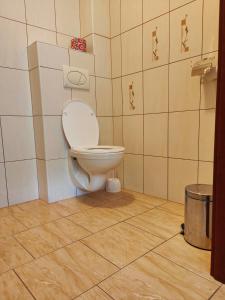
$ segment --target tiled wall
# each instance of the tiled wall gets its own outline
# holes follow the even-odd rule
[[[218,26],[219,0],[165,0],[161,1],[155,0],[111,0],[110,5],[113,102],[114,138],[114,144],[124,144],[126,151],[123,168],[121,166],[125,188],[183,203],[184,198],[184,185],[194,183],[212,183],[213,151],[216,89],[216,81],[202,84],[199,77],[191,77],[191,65],[203,57],[213,56],[217,59],[218,43]],[[129,84],[133,84],[135,110],[131,108],[129,89]]]
[[[36,159],[33,124],[31,98],[29,79],[27,53],[27,46],[36,40],[68,47],[71,36],[80,34],[79,6],[79,0],[0,0],[0,38],[1,42],[0,53],[0,89],[1,93],[0,102],[1,133],[0,142],[0,207],[33,199],[38,198],[38,192]]]
[[[80,0],[81,36],[87,40],[88,50],[93,53],[95,58],[96,94],[96,113],[98,117],[100,129],[100,144],[111,145],[113,144],[113,116],[112,93],[111,67],[110,26],[110,0]]]

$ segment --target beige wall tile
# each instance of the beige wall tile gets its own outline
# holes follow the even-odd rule
[[[65,88],[63,86],[63,72],[59,70],[50,69],[46,68],[39,68],[40,88],[41,98],[36,99],[36,101],[39,101],[42,108],[42,115],[62,115],[63,108],[66,102],[71,99],[71,89]],[[32,92],[32,101],[34,100]]]
[[[125,149],[126,153],[138,154],[142,154],[143,152],[143,115],[136,115],[132,116],[124,116],[123,119],[123,136]]]
[[[122,115],[123,106],[122,91],[122,80],[121,78],[117,78],[112,80],[113,96],[113,114],[114,116],[118,116]]]
[[[76,51],[70,49],[69,51],[70,63],[71,66],[87,69],[89,73],[89,75],[93,75],[95,74],[94,65],[94,55],[90,53],[86,52],[82,52]]]
[[[54,0],[42,0],[38,1],[32,0],[27,0],[25,1],[26,7],[26,14],[27,22],[31,25],[33,25],[52,30],[56,31],[55,24],[55,15],[54,4]]]
[[[218,50],[218,42],[219,22],[219,7],[220,1],[218,0],[205,0],[204,3],[203,24],[203,53],[211,52],[217,50]]]
[[[122,78],[123,101],[123,113],[124,115],[143,114],[143,79],[142,81],[143,73],[141,72],[126,76]],[[130,89],[130,85],[134,86],[133,87],[134,97]],[[134,106],[134,110],[131,105],[130,101],[133,101]]]
[[[32,97],[31,96],[32,104],[32,108],[33,116],[38,115],[42,115],[42,106],[40,101],[41,97],[40,81],[39,72],[38,68],[36,68],[29,72],[30,84],[31,93]]]
[[[108,79],[96,77],[96,91],[97,111],[97,115],[100,116],[112,116],[112,84],[110,79]]]
[[[191,3],[171,12],[170,23],[170,62],[175,61],[186,58],[199,55],[201,54],[202,36],[202,7],[203,3],[202,0],[198,0]],[[182,39],[181,34],[182,30],[181,22],[186,18],[186,24],[188,27],[188,38],[186,46],[189,50],[184,52],[184,48],[182,45]],[[183,39],[185,39],[185,33],[184,31],[183,35]],[[185,31],[184,27],[183,30]]]
[[[44,138],[45,155],[44,159],[48,160],[52,159],[67,158],[68,156],[68,144],[65,137],[62,126],[62,120],[61,116],[43,116]]]
[[[5,161],[13,161],[27,159],[35,159],[35,148],[33,128],[33,117],[11,116],[5,116],[1,118],[3,144],[5,152]]]
[[[124,158],[124,188],[134,191],[142,193],[143,191],[143,156],[141,155],[130,155],[126,154]]]
[[[213,184],[213,162],[204,162],[200,161],[199,163],[199,167],[198,182],[201,184]]]
[[[217,80],[212,80],[214,81],[205,82],[201,84],[201,109],[217,108],[216,107],[217,88]],[[203,58],[210,57],[211,59],[211,57],[215,59],[215,65],[218,69],[218,51],[212,53],[211,54],[203,55]]]
[[[25,22],[25,5],[24,0],[20,0],[16,1],[12,0],[1,0],[0,3],[0,16],[2,16],[10,19],[17,20],[23,22]]]
[[[215,112],[214,108],[209,110],[201,110],[200,115],[200,129],[199,150],[199,159],[205,161],[213,161],[214,149],[214,141],[215,121]]]
[[[143,65],[144,69],[152,68],[158,66],[167,64],[169,59],[169,14],[167,14],[148,22],[143,25]],[[156,33],[156,37],[152,36],[155,31]],[[158,42],[157,47],[155,40],[157,38]]]
[[[111,117],[98,117],[99,124],[100,130],[100,139],[99,144],[102,145],[113,145],[113,118]]]
[[[143,22],[145,22],[157,17],[168,12],[169,12],[169,0],[157,1],[159,0],[144,0],[143,3]]]
[[[111,37],[115,36],[119,34],[120,34],[120,10],[121,0],[112,0],[114,1],[110,1],[110,10],[111,28]]]
[[[156,157],[144,156],[144,193],[153,196],[161,198],[167,199],[167,158]]]
[[[168,137],[168,114],[166,113],[161,113],[159,114],[154,114],[144,115],[144,153],[145,155],[149,155],[162,156],[167,157]]]
[[[36,160],[23,160],[25,161],[7,162],[6,164],[6,168],[7,184],[8,190],[9,204],[12,205],[36,199],[38,198],[38,188],[37,175]]]
[[[186,4],[192,1],[190,0],[170,0],[170,8],[171,10],[177,8]]]
[[[95,33],[108,37],[110,37],[110,18],[109,14],[110,6],[109,8],[110,2],[110,0],[92,0],[92,4],[93,14],[92,16],[93,20],[93,31],[91,32]]]
[[[0,68],[0,84],[1,96],[0,107],[1,115],[32,115],[31,96],[30,90],[29,75],[27,71],[16,70],[5,68]]]
[[[144,72],[144,113],[152,113],[167,112],[168,110],[168,66],[162,66],[164,67],[160,67],[149,70]]]
[[[90,0],[83,0],[81,1],[80,2],[80,24],[81,36],[84,37],[88,35],[89,34],[93,33],[92,30],[92,4],[91,6],[92,1]]]
[[[37,59],[32,61],[31,60],[32,64],[30,64],[30,54],[29,57],[29,67],[32,68],[38,66],[46,67],[56,69],[62,70],[63,66],[63,65],[67,65],[69,64],[69,60],[68,49],[45,43],[39,42],[38,42],[34,45],[36,48],[36,54],[38,57],[38,61]],[[32,57],[32,53],[31,51],[31,55]]]
[[[72,36],[70,36],[60,33],[56,33],[57,39],[57,45],[61,47],[68,48],[72,47],[71,46],[71,42]]]
[[[169,156],[175,158],[193,159],[196,160],[198,159],[198,141],[199,119],[199,111],[187,111],[185,112],[178,112],[169,114]]]
[[[64,33],[72,36],[76,36],[76,37],[80,36],[80,29],[79,8],[79,0],[67,0],[65,6],[65,1],[63,0],[55,0],[56,23],[56,28],[58,32]]]
[[[47,161],[46,166],[47,171],[48,193],[48,202],[53,202],[73,197],[75,196],[75,187],[72,181],[68,168],[68,160],[67,158],[65,159],[56,159]]]
[[[83,101],[87,103],[94,111],[96,114],[96,107],[95,86],[95,82],[96,80],[94,76],[90,76],[90,86],[89,90],[76,89],[72,89],[72,99],[78,99]]]
[[[27,58],[27,48],[26,25],[21,23],[16,22],[6,19],[0,18],[0,40],[5,42],[1,44],[0,51],[0,65],[6,67],[22,69],[28,69]]]
[[[194,184],[197,183],[197,179],[198,163],[197,161],[186,160],[174,159],[169,159],[169,176],[168,181],[169,179],[168,188],[168,199],[175,202],[184,203],[185,195],[185,186],[190,184]]]
[[[170,84],[169,89],[169,110],[172,111],[195,110],[199,109],[200,103],[200,76],[192,77],[190,72],[192,71],[191,67],[195,62],[200,60],[202,58],[197,56],[197,58],[185,60],[171,64],[169,68]]]
[[[111,64],[110,39],[102,37],[102,36],[93,35],[93,46],[95,57],[95,72],[96,76],[106,77],[107,78],[111,78]]]
[[[111,39],[111,49],[112,67],[112,78],[118,77],[121,76],[121,37],[119,36],[116,37]]]
[[[56,44],[56,32],[55,32],[48,30],[43,29],[33,26],[28,25],[27,27],[28,41],[28,45],[31,45],[33,42],[38,41],[52,44]]]
[[[114,117],[113,119],[114,131],[114,145],[123,146],[123,127],[122,116],[118,117]]]
[[[41,160],[37,159],[37,168],[38,182],[39,198],[43,200],[47,200],[48,198],[48,190],[47,181],[46,166],[46,162],[45,160]]]
[[[115,176],[118,177],[121,183],[121,186],[123,189],[124,185],[124,161],[122,161],[120,165],[116,168],[115,172]]]
[[[122,32],[126,31],[142,23],[142,1],[136,0],[121,0],[121,26]]]
[[[122,74],[125,75],[136,72],[141,71],[142,67],[142,26],[140,26],[127,32],[123,34],[122,35]]]

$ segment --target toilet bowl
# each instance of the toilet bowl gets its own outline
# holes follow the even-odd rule
[[[109,172],[117,167],[120,163],[123,157],[125,149],[120,146],[106,146],[98,145],[99,139],[99,127],[97,119],[92,109],[85,103],[79,100],[74,100],[67,103],[63,111],[62,117],[62,121],[64,133],[70,148],[68,160],[69,160],[69,168],[71,176],[75,185],[85,191],[96,191],[104,188]]]

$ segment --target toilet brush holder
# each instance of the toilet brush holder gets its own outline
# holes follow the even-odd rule
[[[106,182],[106,192],[113,193],[117,193],[121,191],[121,184],[119,179],[117,178],[108,178]]]

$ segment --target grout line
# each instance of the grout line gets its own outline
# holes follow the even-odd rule
[[[142,75],[141,73],[142,79],[142,112],[143,118],[142,122],[143,130],[143,137],[142,145],[143,151],[144,153],[145,145],[145,120],[144,116],[145,106],[145,102],[144,91],[145,93],[144,86],[144,49],[144,25],[142,25]],[[142,191],[144,194],[145,190],[145,161],[144,156],[143,154],[142,161],[143,168],[142,173]],[[142,21],[143,23],[144,11],[144,1],[142,0]]]
[[[8,186],[7,175],[6,166],[5,155],[5,151],[3,137],[2,121],[2,117],[0,115],[0,134],[2,145],[3,162],[4,170],[5,181],[6,193],[6,197],[7,197],[6,201],[9,207],[9,191]]]
[[[175,261],[169,258],[162,254],[155,251],[158,247],[163,246],[161,245],[157,246],[152,252],[155,254],[156,254],[162,258],[167,260],[172,263],[190,272],[201,278],[206,280],[212,283],[213,283],[213,280],[211,280],[208,278],[207,278],[201,274],[196,272],[197,271],[192,270],[190,266],[190,268],[186,267],[185,268],[182,264],[178,263]],[[179,235],[180,235],[180,233],[178,234],[177,235],[172,238],[174,238]],[[219,288],[222,286],[218,285],[218,289]],[[215,284],[217,284],[216,282]]]
[[[25,288],[34,300],[35,299],[37,298],[35,297],[34,296],[32,292],[28,287],[26,284],[19,275],[16,271],[15,269],[12,270],[16,276],[22,283]]]
[[[170,184],[169,177],[169,170],[170,166],[169,161],[169,157],[170,149],[169,151],[170,141],[170,130],[169,132],[170,126],[170,64],[168,64],[167,77],[168,75],[168,88],[167,101],[168,105],[167,110],[168,110],[167,115],[167,157],[168,155],[167,162],[167,200],[169,200],[169,182]],[[169,42],[168,49],[168,61],[170,61],[170,49],[171,45],[170,44],[171,34],[170,30],[171,20],[171,14],[169,13],[169,35],[168,44]],[[170,12],[171,5],[171,1],[169,1],[169,10]]]
[[[208,299],[209,300],[213,299],[213,298],[217,293],[217,291],[218,293],[221,288],[222,290],[222,286],[219,286],[214,292]]]
[[[54,2],[54,13],[55,23],[54,21],[55,25],[54,23],[55,27],[56,39],[56,45],[60,44],[58,42],[57,29],[56,14],[56,2],[57,1],[53,0]]]

